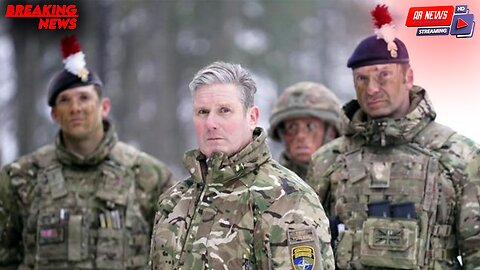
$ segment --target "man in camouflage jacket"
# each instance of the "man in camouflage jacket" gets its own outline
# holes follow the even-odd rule
[[[395,46],[376,36],[369,36],[358,45],[348,62],[348,67],[352,68],[357,98],[344,107],[346,114],[350,120],[346,135],[327,144],[314,154],[306,181],[316,190],[333,224],[332,237],[336,238],[335,257],[337,269],[480,269],[480,197],[479,152],[478,145],[471,140],[434,121],[436,114],[423,88],[413,85],[413,71],[409,65],[408,52],[403,42],[398,39],[394,39]],[[462,259],[463,267],[457,259],[459,255]]]
[[[110,109],[110,100],[101,96],[101,81],[91,70],[85,80],[65,69],[54,78],[49,90],[49,103],[54,121],[60,125],[60,130],[53,145],[48,145],[5,166],[0,173],[0,269],[95,269],[146,269],[148,264],[149,244],[157,200],[160,194],[174,184],[171,173],[160,161],[119,141],[111,123],[105,119]]]
[[[320,147],[335,138],[343,134],[343,127],[345,120],[342,112],[340,103],[335,95],[330,89],[319,83],[304,81],[292,85],[285,89],[276,102],[270,118],[270,126],[268,134],[275,141],[283,142],[285,149],[282,153],[279,160],[280,164],[291,170],[303,179],[305,179],[311,155]]]
[[[199,71],[190,85],[193,99],[194,121],[199,149],[187,152],[184,159],[185,166],[190,173],[190,177],[177,185],[161,197],[153,231],[151,250],[152,269],[170,270],[175,269],[334,269],[334,265],[327,219],[314,191],[297,176],[274,161],[265,142],[266,134],[264,130],[255,127],[258,119],[258,108],[252,104],[256,88],[250,74],[239,65],[220,62],[216,62]]]

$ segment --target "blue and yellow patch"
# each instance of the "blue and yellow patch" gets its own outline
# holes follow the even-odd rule
[[[295,270],[313,270],[315,265],[315,251],[313,247],[307,246],[297,246],[292,248],[291,252],[291,256],[292,264]]]

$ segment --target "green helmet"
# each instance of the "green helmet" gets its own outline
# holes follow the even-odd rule
[[[341,106],[337,97],[328,88],[321,84],[307,81],[308,82],[300,82],[290,86],[281,94],[277,100],[269,120],[270,124],[269,135],[274,141],[281,141],[279,132],[279,128],[284,120],[292,118],[311,116],[316,117],[328,123],[332,126],[336,128],[337,134],[343,134],[343,122]]]

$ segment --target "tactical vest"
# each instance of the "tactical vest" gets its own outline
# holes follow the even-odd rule
[[[392,147],[378,147],[354,146],[347,152],[341,155],[334,168],[330,170],[331,188],[335,197],[332,208],[343,223],[339,225],[340,232],[335,253],[336,265],[341,269],[461,269],[455,260],[458,248],[452,230],[455,224],[456,190],[450,168],[441,162],[439,153],[430,149],[439,149],[454,132],[440,127],[433,123],[417,136],[417,141]],[[430,132],[436,128],[437,137],[431,137]],[[441,267],[448,264],[448,268]]]
[[[150,235],[150,226],[141,213],[140,206],[135,191],[135,181],[136,169],[134,165],[137,153],[133,152],[122,156],[122,160],[115,159],[121,151],[134,151],[129,149],[120,149],[118,142],[110,154],[111,158],[106,160],[94,168],[84,168],[66,167],[57,161],[53,150],[50,157],[42,159],[36,181],[35,195],[29,211],[23,234],[25,250],[25,259],[24,263],[27,267],[41,270],[56,269],[146,269],[148,261],[148,251]]]

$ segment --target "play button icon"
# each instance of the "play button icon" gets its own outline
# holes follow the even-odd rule
[[[451,35],[456,35],[457,37],[463,35],[467,36],[471,36],[473,33],[475,23],[473,14],[455,14],[452,20],[450,32]]]
[[[468,23],[461,18],[458,18],[457,24],[456,27],[458,29],[463,28],[468,26]]]

